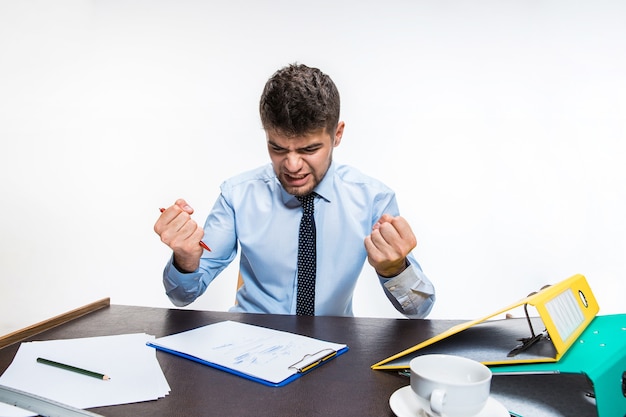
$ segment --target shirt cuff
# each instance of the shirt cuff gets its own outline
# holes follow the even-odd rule
[[[385,289],[391,296],[392,301],[397,301],[396,308],[409,318],[423,318],[427,316],[433,306],[435,298],[435,291],[433,286],[421,269],[410,264],[402,273],[392,278],[379,277]]]
[[[168,263],[165,268],[163,276],[163,282],[166,293],[174,305],[180,307],[188,305],[192,302],[199,296],[201,287],[202,272],[184,273],[180,272],[173,264],[173,257]]]

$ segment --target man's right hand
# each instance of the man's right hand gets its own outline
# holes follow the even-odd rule
[[[188,205],[186,201],[182,199],[178,199],[173,205],[164,210],[154,226],[154,230],[160,237],[162,242],[171,248],[174,253],[174,265],[180,272],[187,273],[196,271],[199,266],[199,261],[204,249],[199,244],[204,235],[204,231],[191,217],[194,211],[192,207]]]

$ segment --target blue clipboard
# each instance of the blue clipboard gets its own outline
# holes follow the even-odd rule
[[[161,351],[181,357],[271,387],[279,387],[284,386],[348,351],[348,345],[334,343],[295,334],[237,322],[225,321],[160,338],[147,343],[147,345]],[[270,363],[280,372],[268,374],[264,373],[271,366],[256,366],[257,363]]]
[[[269,387],[280,387],[284,386],[319,367],[320,366],[348,351],[349,347],[346,347],[334,352],[332,355],[317,362],[309,365],[305,368],[296,372],[289,377],[277,383],[272,382],[261,378],[255,377],[245,373],[217,364],[180,352],[147,343],[147,345],[155,348],[158,350],[178,356],[207,366],[256,382]]]

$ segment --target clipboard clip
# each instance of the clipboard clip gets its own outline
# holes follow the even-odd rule
[[[516,339],[521,342],[522,342],[508,353],[506,357],[513,357],[520,353],[525,351],[542,339],[547,338],[547,329],[544,329],[540,334],[535,334],[528,312],[528,304],[524,304],[524,310],[527,322],[531,333],[531,337]],[[536,292],[529,294],[529,296],[536,294]],[[549,286],[549,285],[542,287],[543,289]]]
[[[288,369],[296,369],[300,373],[304,373],[320,365],[326,361],[334,357],[337,353],[334,349],[327,348],[312,354],[306,354],[301,360],[296,362],[288,367]]]

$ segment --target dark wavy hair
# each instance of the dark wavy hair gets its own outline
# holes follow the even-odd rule
[[[339,122],[340,104],[339,92],[330,77],[318,69],[299,64],[291,64],[274,73],[267,82],[262,93],[259,107],[262,125],[265,130],[275,130],[287,136],[298,136],[323,128],[332,136]]]

